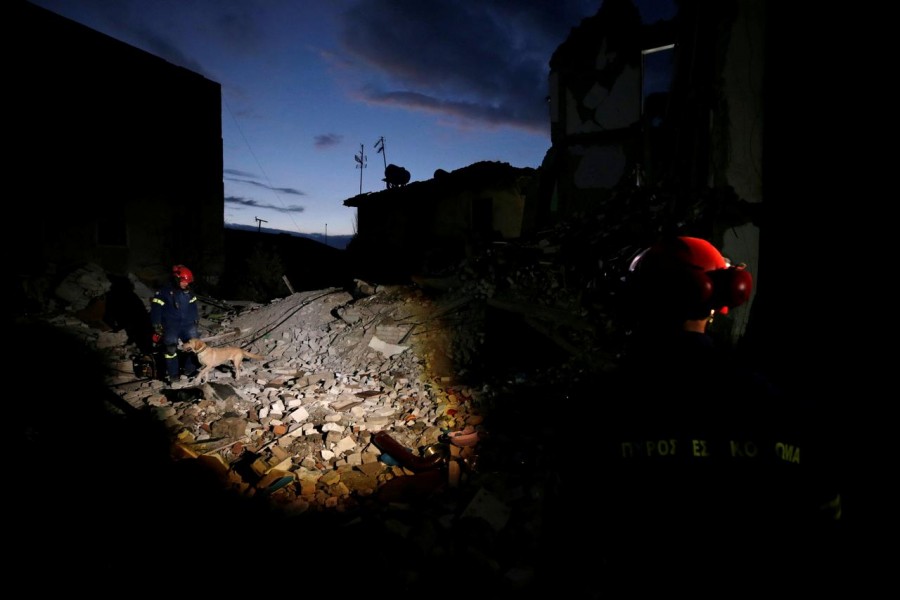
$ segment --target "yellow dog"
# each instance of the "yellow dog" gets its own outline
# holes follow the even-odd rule
[[[197,338],[192,338],[182,344],[184,349],[195,353],[202,367],[197,376],[198,384],[207,381],[210,371],[220,365],[231,362],[234,368],[235,379],[239,378],[243,358],[264,360],[265,357],[234,346],[212,347]]]

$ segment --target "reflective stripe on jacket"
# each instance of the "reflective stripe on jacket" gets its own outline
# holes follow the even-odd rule
[[[172,285],[168,284],[156,292],[150,303],[150,312],[151,322],[155,329],[161,326],[166,329],[173,328],[179,328],[185,324],[197,323],[199,319],[199,313],[196,295],[189,289],[183,290]]]

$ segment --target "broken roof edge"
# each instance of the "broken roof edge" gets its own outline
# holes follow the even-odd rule
[[[442,169],[436,169],[431,179],[412,182],[406,185],[357,195],[343,201],[343,206],[357,207],[361,204],[387,197],[394,197],[414,193],[421,193],[437,186],[445,188],[453,188],[468,185],[475,181],[487,181],[508,180],[512,182],[522,175],[533,175],[537,173],[538,169],[531,167],[515,167],[506,162],[496,161],[480,161],[447,173]]]

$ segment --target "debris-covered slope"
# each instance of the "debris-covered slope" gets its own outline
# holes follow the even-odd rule
[[[514,433],[519,441],[508,439],[515,424],[490,426],[490,405],[498,395],[493,386],[460,376],[456,369],[483,339],[482,302],[461,293],[431,296],[416,286],[378,287],[359,282],[353,293],[336,288],[296,294],[264,305],[250,304],[239,307],[208,299],[203,306],[202,335],[212,346],[237,345],[266,357],[264,361],[244,360],[240,378],[223,365],[205,385],[183,379],[167,389],[159,380],[135,377],[130,358],[136,351],[124,332],[91,326],[70,314],[52,318],[53,326],[74,333],[102,354],[110,370],[106,384],[123,403],[111,402],[111,410],[152,416],[167,432],[172,460],[188,470],[191,480],[213,477],[228,496],[265,504],[279,516],[278,525],[288,531],[319,532],[338,545],[378,544],[391,549],[390,556],[378,554],[356,568],[383,571],[396,586],[423,585],[435,595],[445,559],[455,562],[465,578],[489,579],[498,590],[514,590],[534,576],[543,497],[548,481],[545,469],[533,458],[538,446],[514,447],[528,431]],[[216,508],[213,529],[246,528],[244,514]],[[211,507],[205,500],[201,506],[179,506],[178,513],[210,516]],[[257,535],[264,535],[271,521],[259,519]],[[216,499],[216,505],[231,507],[231,500]]]

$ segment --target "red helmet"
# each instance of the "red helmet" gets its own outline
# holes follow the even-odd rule
[[[192,273],[186,266],[182,265],[174,265],[172,271],[173,275],[176,280],[180,281],[184,281],[189,284],[194,281],[194,277]]]
[[[682,236],[659,242],[637,256],[630,265],[638,300],[644,303],[644,308],[668,310],[686,319],[698,319],[709,315],[711,309],[726,315],[729,308],[737,307],[748,300],[752,289],[752,278],[742,265],[732,266],[711,243],[699,238]]]

